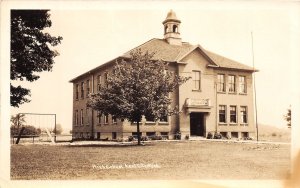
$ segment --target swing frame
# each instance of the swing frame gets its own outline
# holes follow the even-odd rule
[[[56,114],[52,114],[40,113],[19,113],[17,114],[31,115],[35,115],[50,116],[54,116],[54,134],[55,132],[54,138],[54,142],[56,142]]]

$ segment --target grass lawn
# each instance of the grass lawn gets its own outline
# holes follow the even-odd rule
[[[219,142],[193,141],[181,141],[179,142],[156,142],[148,143],[144,146],[72,146],[34,145],[11,145],[11,179],[169,179],[276,179],[284,179],[290,169],[290,145],[233,143]]]

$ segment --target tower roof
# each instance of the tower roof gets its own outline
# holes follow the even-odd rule
[[[171,9],[168,13],[166,18],[163,22],[163,24],[167,22],[168,21],[175,21],[181,23],[181,22],[177,17],[175,12]]]

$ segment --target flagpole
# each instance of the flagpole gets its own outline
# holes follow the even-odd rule
[[[256,139],[258,143],[258,129],[257,114],[257,107],[256,92],[255,77],[255,67],[254,54],[253,35],[252,31],[251,30],[251,34],[252,50],[252,56],[253,72],[254,70],[253,75],[253,82],[254,94],[255,110],[255,115],[256,131],[257,134],[256,135],[257,138]]]

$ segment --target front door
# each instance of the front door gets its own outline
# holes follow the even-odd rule
[[[204,136],[204,113],[190,113],[190,135],[193,136]]]

